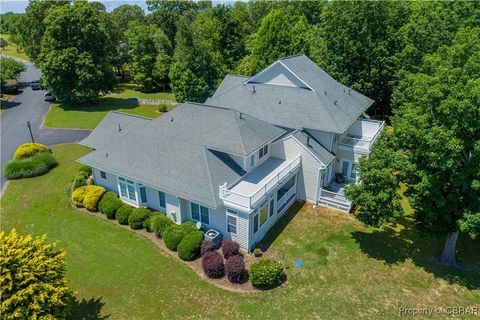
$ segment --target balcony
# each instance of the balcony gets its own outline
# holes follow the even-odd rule
[[[351,150],[369,153],[371,149],[374,144],[378,139],[383,131],[384,125],[384,121],[380,121],[368,119],[359,119],[348,129],[345,136],[341,138],[340,145],[341,148],[347,150]]]
[[[293,159],[285,160],[273,157],[270,158],[263,163],[236,183],[229,187],[225,185],[219,187],[219,197],[227,204],[240,207],[244,210],[251,210],[268,194],[276,187],[282,183],[298,169],[301,163],[301,157],[300,155]]]

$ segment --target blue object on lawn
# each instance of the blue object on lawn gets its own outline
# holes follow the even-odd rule
[[[294,265],[297,267],[301,267],[305,265],[304,264],[301,260],[295,259],[294,261]]]

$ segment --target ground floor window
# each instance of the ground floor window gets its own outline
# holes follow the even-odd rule
[[[229,233],[233,234],[237,234],[237,221],[236,212],[232,210],[228,209],[227,212],[227,228]]]
[[[158,193],[159,199],[159,203],[160,207],[165,209],[166,207],[165,193],[160,191]]]
[[[253,234],[255,234],[258,230],[258,215],[255,211],[255,214],[253,218]]]
[[[140,198],[142,203],[146,203],[148,202],[147,197],[146,187],[144,186],[140,186],[139,188],[140,194]]]
[[[191,203],[191,216],[192,220],[197,221],[199,221],[204,224],[209,224],[209,209],[206,207],[193,203]]]
[[[262,225],[267,221],[268,217],[268,207],[266,203],[265,203],[261,209],[260,212],[260,226],[264,226]]]
[[[357,176],[357,168],[356,170],[357,164],[351,161],[345,160],[341,160],[341,172],[344,177],[348,179],[351,179],[355,180]]]
[[[274,200],[273,197],[270,201],[269,212],[269,216],[272,217],[274,213]]]
[[[106,172],[102,171],[100,171],[100,175],[103,180],[107,180],[107,177]]]
[[[284,184],[277,192],[277,214],[283,210],[284,208],[296,194],[296,176],[294,176]]]
[[[119,188],[121,197],[128,199],[134,202],[137,202],[137,196],[136,194],[134,182],[128,179],[127,179],[120,177],[118,179]]]

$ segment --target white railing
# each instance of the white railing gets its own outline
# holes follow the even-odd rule
[[[358,147],[370,151],[375,142],[376,142],[382,133],[384,128],[385,122],[383,121],[378,121],[379,125],[377,130],[372,138],[367,137],[363,137],[359,138],[348,136],[345,137],[341,140],[340,145],[351,147]],[[370,121],[375,121],[373,120],[367,120]]]
[[[295,194],[296,190],[296,186],[294,184],[277,202],[277,211],[284,208],[282,208],[291,197]]]
[[[226,184],[219,186],[219,197],[223,200],[225,200],[249,209],[254,207],[259,201],[275,187],[283,181],[292,172],[298,168],[301,162],[301,156],[299,155],[294,159],[285,167],[277,172],[274,176],[260,187],[253,193],[248,195],[233,191],[228,189]]]

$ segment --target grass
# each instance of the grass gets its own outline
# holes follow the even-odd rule
[[[434,265],[432,257],[441,250],[442,240],[420,238],[407,222],[403,228],[374,229],[365,227],[350,215],[338,214],[326,209],[295,205],[269,233],[264,243],[285,260],[288,281],[284,287],[257,294],[242,294],[222,290],[203,281],[188,267],[163,252],[146,238],[84,212],[76,211],[69,206],[67,192],[68,186],[80,165],[73,162],[90,149],[77,145],[62,145],[54,148],[54,153],[60,165],[44,176],[10,182],[2,199],[2,229],[7,231],[15,227],[20,234],[47,234],[49,241],[60,241],[60,246],[67,251],[67,277],[72,288],[76,291],[80,301],[75,307],[75,319],[87,318],[87,314],[109,315],[111,319],[200,318],[271,319],[292,319],[399,318],[398,307],[478,306],[480,300],[479,241],[459,240],[459,258],[469,271],[460,273]],[[293,267],[292,259],[301,259],[305,265],[302,269]]]
[[[160,116],[157,105],[139,105],[130,98],[139,98],[157,100],[161,99],[166,100],[174,100],[173,94],[164,92],[150,93],[145,93],[138,91],[138,87],[132,84],[123,84],[116,87],[116,92],[106,96],[99,98],[97,102],[90,105],[81,106],[77,105],[62,104],[54,103],[48,113],[44,124],[49,127],[64,128],[94,129],[109,111],[114,110],[142,116],[152,118]]]
[[[10,39],[10,35],[6,34],[0,34],[0,38],[2,38],[8,41],[8,46],[4,49],[0,49],[0,54],[4,54],[7,55],[24,60],[28,61],[30,60],[28,56],[23,52],[18,52],[16,46],[11,43]]]

